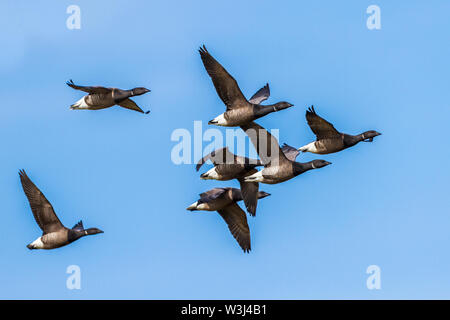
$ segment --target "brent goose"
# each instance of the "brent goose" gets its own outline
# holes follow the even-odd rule
[[[337,152],[353,146],[362,141],[367,142],[372,142],[374,137],[381,135],[378,131],[370,130],[358,135],[352,135],[341,133],[335,129],[333,125],[321,117],[317,115],[313,106],[311,106],[306,112],[306,118],[309,126],[316,136],[317,140],[306,145],[298,149],[299,151],[320,154],[327,154]]]
[[[38,238],[33,242],[27,245],[27,249],[55,249],[66,245],[87,235],[92,235],[104,232],[96,228],[84,229],[82,221],[80,221],[71,229],[66,228],[60,221],[54,211],[53,207],[43,194],[34,184],[29,178],[24,170],[20,170],[19,173],[23,189],[28,199],[32,212],[37,223],[43,232],[42,236]]]
[[[239,126],[264,116],[270,113],[282,110],[294,106],[287,102],[280,102],[270,105],[260,105],[261,102],[267,99],[270,93],[268,85],[259,90],[252,98],[251,101],[247,101],[240,89],[236,81],[209,53],[204,45],[199,50],[201,58],[205,68],[212,80],[218,94],[221,99],[226,106],[226,112],[225,112],[209,122],[209,124],[214,124],[220,126],[229,126],[227,127]]]
[[[235,188],[215,188],[201,194],[200,195],[200,199],[188,207],[187,210],[194,211],[198,210],[205,211],[217,211],[227,224],[230,231],[233,236],[242,248],[244,252],[249,252],[251,249],[250,232],[245,213],[236,202],[242,200],[242,195],[240,190]],[[269,194],[259,190],[258,195],[259,199],[269,196]]]
[[[253,175],[245,177],[244,181],[249,182],[260,182],[270,184],[275,184],[286,181],[309,170],[321,168],[331,164],[331,163],[324,160],[315,160],[305,163],[295,162],[296,153],[289,152],[289,158],[287,157],[279,146],[277,139],[270,134],[266,129],[252,121],[251,123],[241,126],[241,127],[250,138],[259,156],[264,164],[264,168]],[[292,148],[288,146],[286,149]]]
[[[216,150],[204,156],[197,164],[196,168],[197,172],[208,159],[213,163],[214,167],[200,176],[203,180],[211,179],[225,181],[235,179],[239,181],[242,194],[245,205],[250,215],[255,216],[257,204],[257,197],[259,186],[258,182],[245,182],[244,178],[257,172],[256,167],[264,165],[258,160],[254,159],[250,159],[246,157],[238,156],[230,152],[227,147],[225,147]]]
[[[144,112],[133,100],[128,98],[144,94],[151,91],[148,88],[140,87],[128,90],[124,90],[116,88],[109,88],[98,86],[83,86],[75,85],[72,80],[71,80],[66,83],[71,88],[89,93],[85,96],[69,107],[73,110],[97,110],[107,108],[116,105],[132,110],[147,114],[151,111]]]

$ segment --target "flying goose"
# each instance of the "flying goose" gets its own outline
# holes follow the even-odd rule
[[[187,210],[191,211],[195,211],[199,210],[204,211],[217,211],[227,224],[231,233],[245,253],[251,250],[250,232],[245,213],[236,202],[242,200],[242,195],[240,190],[235,188],[215,188],[200,194],[200,199],[188,207]],[[258,191],[258,198],[261,199],[271,195],[262,191]]]
[[[256,167],[264,165],[258,160],[254,159],[250,159],[246,157],[238,156],[230,152],[228,148],[224,147],[216,150],[204,156],[197,164],[196,168],[197,172],[208,159],[213,163],[214,167],[200,176],[203,180],[211,179],[225,181],[235,179],[239,181],[244,202],[247,209],[250,215],[255,216],[257,204],[259,184],[256,182],[244,182],[244,177],[257,172]]]
[[[270,96],[270,92],[268,84],[257,92],[249,101],[243,95],[236,81],[209,53],[204,45],[198,49],[205,68],[212,80],[218,94],[221,99],[226,106],[227,111],[208,122],[211,124],[230,127],[239,126],[264,116],[270,113],[282,110],[294,106],[287,102],[280,102],[270,105],[259,105]]]
[[[98,110],[118,105],[125,108],[147,114],[151,111],[144,112],[130,97],[144,94],[151,91],[148,88],[140,87],[128,90],[124,90],[116,88],[109,88],[98,86],[83,86],[75,85],[71,79],[66,84],[74,89],[86,92],[88,94],[70,106],[70,109],[75,110]]]
[[[316,136],[317,140],[297,149],[302,152],[309,152],[319,154],[325,154],[334,153],[353,146],[362,141],[367,142],[372,142],[374,137],[381,135],[378,131],[370,130],[358,135],[352,135],[341,133],[335,129],[333,125],[321,117],[317,115],[313,105],[306,112],[306,119],[310,128]]]
[[[28,199],[32,212],[37,223],[43,232],[43,235],[39,237],[34,241],[26,246],[29,249],[55,249],[67,245],[76,240],[87,235],[92,235],[104,232],[99,229],[95,228],[84,229],[82,221],[80,221],[71,229],[66,228],[59,220],[52,206],[41,191],[39,190],[29,178],[24,170],[20,170],[19,173],[22,186],[25,193]]]
[[[268,184],[275,184],[286,181],[309,170],[321,168],[331,164],[331,163],[324,160],[315,160],[304,163],[296,162],[295,159],[297,155],[292,149],[292,147],[285,145],[287,156],[279,146],[277,139],[270,134],[266,129],[252,121],[251,123],[241,126],[241,127],[249,137],[264,165],[264,168],[256,173],[245,177],[244,182],[260,182]]]

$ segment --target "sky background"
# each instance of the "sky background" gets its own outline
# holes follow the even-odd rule
[[[450,298],[450,220],[448,186],[450,176],[447,134],[450,115],[449,1],[306,1],[228,1],[224,3],[205,1],[126,1],[95,1],[2,1],[0,5],[0,77],[1,97],[0,118],[2,225],[0,236],[0,299],[363,299]],[[270,104],[285,99],[296,106],[256,121],[267,128],[280,128],[280,142],[300,147],[315,139],[304,118],[306,107],[314,103],[317,113],[333,123],[339,131],[356,134],[371,129],[384,133],[372,143],[363,143],[339,153],[321,156],[306,154],[299,157],[300,162],[320,158],[333,162],[329,167],[309,172],[279,185],[263,185],[259,188],[273,195],[260,201],[256,218],[249,217],[252,246],[251,254],[244,254],[217,213],[190,213],[184,208],[198,199],[198,193],[220,186],[238,187],[237,182],[202,181],[192,165],[175,165],[171,160],[171,149],[177,144],[169,138],[177,127],[193,131],[194,120],[203,121],[203,130],[210,128],[206,122],[225,110],[202,64],[197,49],[202,44],[235,77],[247,98],[268,81],[271,87]],[[106,232],[55,250],[27,250],[26,245],[41,235],[20,184],[18,170],[23,167],[53,205],[62,223],[71,228],[80,218],[86,227],[98,227]],[[99,85],[126,88],[145,86],[153,91],[134,100],[145,110],[152,110],[148,116],[117,107],[98,111],[69,111],[69,106],[84,95],[64,85],[69,78],[82,85]],[[66,267],[77,264],[81,269],[81,290],[66,289]],[[368,30],[366,8],[373,3],[381,7],[381,30]],[[81,7],[81,30],[66,29],[67,7],[74,4]],[[381,290],[367,290],[367,266],[378,265],[381,270]]]

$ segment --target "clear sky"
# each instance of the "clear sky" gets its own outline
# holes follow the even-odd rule
[[[448,121],[450,117],[449,60],[450,1],[263,1],[108,1],[73,1],[2,1],[0,5],[1,40],[0,61],[1,102],[0,117],[2,228],[0,235],[0,298],[117,299],[293,299],[314,298],[333,299],[450,298],[450,242]],[[211,127],[206,122],[225,110],[196,52],[201,43],[229,70],[248,98],[268,81],[271,87],[270,103],[285,100],[295,104],[293,108],[269,115],[257,122],[266,127],[280,129],[280,141],[298,147],[315,140],[304,119],[305,108],[313,103],[318,113],[344,132],[357,134],[372,128],[384,134],[371,143],[363,143],[340,153],[318,157],[312,154],[301,155],[298,160],[326,159],[334,164],[277,185],[262,185],[261,189],[273,195],[260,201],[256,218],[249,217],[252,240],[252,253],[244,255],[217,213],[192,213],[185,210],[202,192],[217,186],[238,186],[237,182],[202,181],[192,165],[175,165],[171,160],[171,149],[177,144],[170,139],[173,130],[183,127],[193,133],[194,120],[203,121],[203,131]],[[41,235],[21,187],[17,172],[22,167],[50,200],[62,222],[70,228],[81,218],[86,227],[98,227],[106,232],[53,251],[27,250],[26,245]],[[153,91],[134,99],[150,116],[116,107],[99,111],[70,111],[68,107],[84,94],[64,85],[69,78],[82,85],[100,85],[127,88],[146,86]],[[81,290],[66,289],[66,267],[77,264],[81,269]],[[66,8],[74,3],[81,8],[81,30],[68,30]],[[368,30],[366,7],[374,4],[381,8],[381,30]],[[368,265],[381,267],[381,290],[367,290]]]

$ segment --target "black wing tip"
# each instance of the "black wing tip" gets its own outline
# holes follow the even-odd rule
[[[246,206],[247,212],[248,212],[250,216],[255,217],[256,215],[256,205],[248,205],[250,206]]]
[[[145,112],[143,113],[145,114],[149,114],[150,112],[150,110],[149,110]]]
[[[26,178],[28,177],[25,170],[24,169],[20,169],[18,173],[19,173],[20,178]]]
[[[199,53],[202,55],[205,54],[209,54],[209,53],[204,43],[203,45],[201,45],[199,49]]]
[[[310,105],[312,106],[308,108],[306,112],[307,116],[308,114],[317,115],[313,105]]]
[[[69,86],[74,85],[75,85],[72,79],[68,79],[70,80],[65,83]]]
[[[250,245],[247,249],[247,247],[242,247],[242,250],[245,252],[243,253],[248,253],[246,254],[250,253],[251,249]]]

